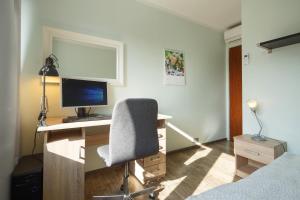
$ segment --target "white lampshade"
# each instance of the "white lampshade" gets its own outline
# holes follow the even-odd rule
[[[256,111],[258,104],[256,100],[248,100],[247,102],[248,106],[252,111]]]

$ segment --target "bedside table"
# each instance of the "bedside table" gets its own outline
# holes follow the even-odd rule
[[[234,137],[234,150],[236,162],[236,175],[240,177],[245,178],[259,168],[267,164],[268,164],[281,155],[285,152],[287,148],[287,144],[286,142],[273,139],[269,138],[265,141],[255,141],[251,139],[252,135],[242,135],[240,136]]]

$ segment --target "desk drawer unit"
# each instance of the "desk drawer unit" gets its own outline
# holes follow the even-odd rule
[[[166,172],[166,129],[164,128],[158,128],[159,148],[159,153],[155,155],[154,155],[137,160],[130,163],[130,170],[132,174],[136,176],[139,181],[144,184],[154,181],[165,176]]]
[[[166,156],[164,152],[160,152],[157,154],[152,156],[146,157],[147,158],[137,160],[138,164],[144,167],[148,167],[153,165],[157,165],[161,163],[165,163],[166,161]]]

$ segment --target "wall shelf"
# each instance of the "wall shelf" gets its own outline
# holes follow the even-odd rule
[[[274,49],[286,46],[295,44],[300,43],[300,33],[295,33],[297,34],[294,34],[286,36],[271,40],[259,43],[257,46],[267,50],[269,54],[270,53],[271,53],[273,49]]]

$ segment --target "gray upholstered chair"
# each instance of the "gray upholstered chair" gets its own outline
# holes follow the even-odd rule
[[[154,199],[154,187],[148,188],[134,193],[130,193],[128,188],[129,168],[129,162],[138,159],[146,157],[158,153],[159,149],[159,146],[157,130],[157,122],[158,106],[156,101],[152,99],[126,99],[116,104],[113,111],[112,118],[112,123],[110,128],[109,145],[102,146],[97,149],[99,156],[103,158],[108,167],[120,164],[125,164],[125,171],[123,179],[123,184],[120,189],[125,193],[121,195],[105,196],[94,196],[94,199],[132,199],[140,195],[149,194],[149,199]]]

